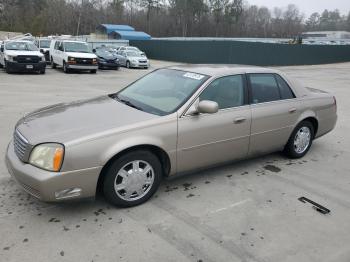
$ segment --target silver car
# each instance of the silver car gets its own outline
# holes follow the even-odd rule
[[[337,118],[336,98],[330,94],[316,89],[307,88],[278,71],[255,67],[240,67],[201,65],[187,65],[164,68],[154,71],[116,93],[88,100],[55,105],[40,109],[22,118],[16,125],[13,138],[7,149],[6,161],[8,170],[25,191],[44,201],[59,201],[67,199],[91,197],[100,189],[110,203],[120,206],[133,206],[144,202],[156,192],[162,178],[207,167],[277,151],[282,151],[291,158],[299,158],[304,156],[310,148],[313,140],[328,133],[334,128]]]
[[[143,68],[147,69],[150,65],[148,58],[144,55],[142,55],[138,52],[134,51],[130,51],[126,50],[128,51],[118,51],[117,53],[119,61],[120,64],[128,68]]]

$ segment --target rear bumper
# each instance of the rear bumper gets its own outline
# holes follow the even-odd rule
[[[11,71],[22,72],[27,71],[25,72],[37,71],[41,71],[45,69],[46,67],[46,62],[44,61],[42,61],[38,63],[24,63],[10,62],[6,62],[6,64],[7,68]]]
[[[97,64],[95,65],[69,65],[68,63],[67,68],[75,70],[96,70],[98,69],[98,65]]]
[[[40,169],[29,164],[24,163],[19,160],[14,151],[13,142],[11,141],[7,149],[7,153],[5,158],[7,169],[11,175],[16,181],[26,192],[43,201],[50,202],[56,202],[64,200],[73,199],[86,198],[95,196],[98,178],[102,167],[97,167],[66,172],[51,172]],[[57,194],[68,189],[80,189],[78,194],[67,196]]]

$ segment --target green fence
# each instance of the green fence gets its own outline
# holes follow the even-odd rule
[[[218,41],[208,40],[158,40],[136,40],[130,41],[130,45],[136,46],[145,51],[148,57],[154,59],[188,63],[211,63],[230,64],[267,65],[295,65],[318,64],[345,62],[350,61],[350,45],[302,45],[280,44],[223,40]]]

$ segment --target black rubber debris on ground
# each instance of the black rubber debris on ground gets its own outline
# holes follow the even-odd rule
[[[265,165],[264,168],[265,169],[271,172],[275,172],[276,173],[281,171],[282,170],[278,167],[274,165]]]

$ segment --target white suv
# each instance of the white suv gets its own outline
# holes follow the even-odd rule
[[[4,67],[7,73],[23,71],[37,71],[43,74],[45,73],[46,65],[44,56],[34,44],[33,42],[25,40],[11,40],[0,43],[0,67]]]
[[[52,68],[56,68],[57,65],[62,66],[65,73],[67,73],[73,70],[88,70],[92,73],[96,73],[98,66],[97,56],[91,52],[87,43],[81,41],[65,40],[56,39],[51,41],[50,50],[50,59]]]

